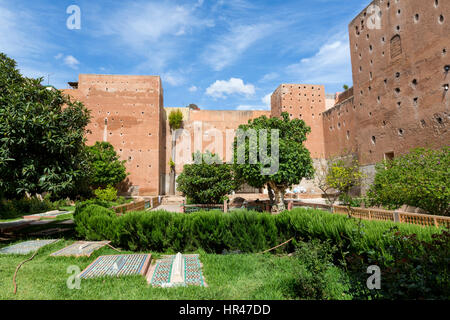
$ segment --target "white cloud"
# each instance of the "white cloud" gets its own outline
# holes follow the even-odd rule
[[[154,72],[160,72],[166,68],[169,62],[182,54],[187,46],[185,42],[191,40],[188,36],[197,30],[214,26],[214,21],[210,19],[206,19],[201,16],[200,6],[204,3],[200,1],[195,5],[178,5],[172,2],[166,1],[137,1],[130,5],[128,3],[107,17],[101,16],[103,23],[96,35],[100,37],[109,36],[113,36],[116,45],[124,47],[132,50],[133,55],[139,55],[147,60],[139,64],[134,72],[139,72],[151,70]]]
[[[186,81],[185,77],[180,73],[174,71],[171,71],[164,73],[161,75],[163,82],[166,82],[173,86],[178,86],[184,84]]]
[[[274,27],[268,24],[258,24],[254,25],[239,25],[232,28],[230,32],[222,36],[215,42],[208,46],[203,54],[204,59],[215,71],[219,71],[232,64],[249,48],[259,40],[267,36],[273,32]]]
[[[271,99],[272,93],[270,93],[266,95],[262,98],[262,101],[265,105],[270,107],[271,103]]]
[[[261,99],[261,100],[263,104],[261,105],[239,105],[237,108],[236,106],[236,110],[244,111],[255,110],[264,110],[269,111],[271,108],[271,93],[270,93],[266,95]]]
[[[265,74],[259,81],[261,82],[265,82],[274,80],[278,78],[279,77],[278,73],[274,72],[270,72],[272,73]]]
[[[14,6],[8,9],[6,2],[0,1],[0,51],[16,59],[42,54],[43,48],[47,49],[51,46],[44,41],[41,35],[45,34],[40,26],[29,12],[16,10],[13,10]],[[32,33],[28,32],[33,29]]]
[[[154,42],[166,36],[175,35],[182,35],[196,28],[213,25],[212,21],[198,18],[192,9],[187,6],[181,6],[166,2],[152,2],[148,3],[141,3],[130,6],[122,10],[116,17],[113,24],[109,20],[105,26],[106,33],[121,35],[121,40],[135,44],[141,44],[147,41]]]
[[[206,94],[215,98],[224,98],[228,95],[235,94],[242,94],[246,96],[252,96],[255,92],[255,87],[251,84],[244,84],[244,80],[237,78],[230,78],[228,81],[224,80],[218,80],[207,88]]]
[[[195,92],[199,89],[194,85],[190,87],[189,90],[191,92]]]
[[[352,82],[352,76],[350,52],[347,35],[337,35],[331,39],[321,47],[315,55],[311,57],[302,59],[299,63],[293,64],[286,68],[286,72],[294,76],[304,83],[338,84]]]
[[[64,64],[65,64],[71,68],[73,69],[77,69],[80,63],[76,58],[71,55],[69,55],[64,58]]]
[[[61,59],[64,55],[62,53],[58,53],[60,54],[57,54],[54,58],[57,60]]]

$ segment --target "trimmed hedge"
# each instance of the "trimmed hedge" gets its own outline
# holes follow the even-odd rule
[[[284,212],[278,215],[248,211],[236,211],[225,213],[219,211],[199,212],[188,215],[163,211],[147,212],[133,212],[117,217],[113,211],[98,205],[91,204],[78,207],[75,216],[76,230],[79,236],[87,240],[110,240],[115,245],[125,249],[138,250],[185,252],[201,249],[211,253],[220,253],[224,251],[259,252],[275,246],[293,237],[293,241],[279,250],[291,251],[296,247],[297,241],[316,239],[325,240],[329,239],[343,249],[357,253],[376,251],[384,255],[392,240],[387,234],[394,227],[407,234],[416,234],[419,239],[430,242],[433,234],[439,233],[439,229],[387,222],[371,221],[361,221],[341,215],[318,210],[311,210],[300,208]]]

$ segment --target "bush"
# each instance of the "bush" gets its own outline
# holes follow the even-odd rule
[[[116,185],[123,181],[128,175],[125,165],[126,161],[120,159],[112,145],[107,142],[97,142],[92,146],[85,147],[89,156],[89,162],[92,172],[89,181],[90,185],[94,188],[105,188]]]
[[[364,255],[353,253],[347,257],[348,272],[351,276],[353,289],[357,298],[406,299],[450,299],[450,233],[444,230],[439,234],[434,234],[431,241],[420,240],[416,235],[398,231],[398,228],[393,228],[384,234],[392,244],[382,253],[375,251],[368,252]],[[368,290],[365,284],[367,276],[364,272],[369,265],[378,265],[381,270],[381,289],[376,291]]]
[[[386,206],[391,209],[395,209],[405,204],[423,209],[431,214],[446,215],[450,215],[450,172],[448,169],[450,166],[450,147],[445,147],[440,150],[432,150],[420,148],[412,150],[411,153],[405,155],[388,162],[379,163],[376,167],[376,173],[374,183],[368,193],[369,197],[377,204]]]
[[[295,281],[293,290],[300,299],[344,299],[350,297],[348,291],[350,290],[349,281],[345,273],[333,264],[333,256],[338,250],[336,246],[332,245],[330,241],[326,241],[322,242],[316,239],[309,242],[304,242],[300,243],[296,251],[295,256],[300,262],[303,267],[299,272],[297,280]]]
[[[52,210],[58,209],[59,208],[46,197],[45,199],[41,200],[36,197],[31,198],[24,198],[16,200],[4,200],[0,201],[0,218],[5,219],[10,219],[26,215],[36,214],[41,213]]]
[[[116,245],[134,250],[175,251],[191,251],[203,248],[206,252],[220,253],[224,250],[230,251],[239,250],[243,252],[259,252],[279,244],[293,237],[294,241],[280,249],[287,251],[294,249],[297,241],[301,238],[305,240],[318,239],[325,241],[329,239],[333,245],[339,246],[342,250],[360,253],[372,250],[382,250],[391,244],[390,239],[384,236],[384,232],[397,224],[389,222],[369,221],[362,223],[355,219],[318,210],[309,210],[298,208],[278,215],[238,210],[225,214],[219,211],[198,212],[191,214],[170,213],[165,211],[145,212],[131,212],[124,215],[115,217],[111,220],[105,216],[111,226],[111,231],[100,235],[110,240]],[[88,207],[93,204],[100,204],[107,208],[110,204],[92,200],[78,205],[75,212],[75,221],[80,237],[87,237],[85,230],[95,231],[95,223],[90,221]],[[408,234],[416,233],[421,240],[431,241],[431,235],[438,232],[438,228],[426,228],[406,224],[397,226]],[[83,218],[78,220],[78,215]],[[99,233],[96,238],[101,238]]]
[[[112,202],[117,200],[117,196],[118,190],[111,186],[109,186],[103,189],[101,188],[96,189],[94,192],[95,195],[99,200],[107,202]]]
[[[188,203],[199,204],[212,204],[223,203],[227,194],[234,190],[237,186],[234,177],[232,166],[228,164],[220,163],[220,159],[214,154],[207,152],[203,154],[198,153],[194,156],[194,160],[199,160],[200,163],[185,165],[183,171],[177,179],[178,186],[178,190],[188,197]]]
[[[76,222],[76,231],[80,232],[81,231],[86,239],[95,240],[101,240],[106,239],[111,236],[109,235],[114,233],[114,226],[113,220],[115,216],[114,212],[102,206],[94,204],[95,205],[88,205],[83,208],[83,214],[74,214],[74,218]]]

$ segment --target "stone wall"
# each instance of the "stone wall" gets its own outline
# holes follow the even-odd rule
[[[163,94],[160,76],[140,76],[96,75],[79,74],[78,89],[63,90],[65,93],[82,102],[91,112],[92,119],[87,128],[92,132],[87,135],[87,141],[90,146],[97,141],[106,141],[112,144],[122,160],[126,160],[127,170],[130,174],[124,191],[133,195],[160,195],[162,185],[161,176],[165,155],[161,151],[162,144],[165,140],[162,117],[163,107]]]
[[[413,147],[440,147],[448,144],[450,140],[449,126],[450,114],[449,109],[450,93],[444,90],[444,85],[450,83],[450,75],[444,68],[450,64],[450,23],[450,1],[421,0],[397,1],[375,0],[349,24],[350,45],[354,88],[354,104],[356,108],[355,125],[358,131],[356,137],[359,160],[363,165],[376,163],[384,159],[386,154],[396,156],[407,152]],[[376,24],[371,23],[369,19],[375,15],[377,16]]]
[[[307,125],[311,127],[311,133],[307,135],[307,140],[305,144],[314,159],[319,159],[325,156],[324,143],[322,114],[326,109],[326,99],[324,85],[286,84],[282,84],[274,92],[271,99],[272,102],[271,115],[278,118],[282,112],[288,112],[292,120],[295,118],[304,120]]]

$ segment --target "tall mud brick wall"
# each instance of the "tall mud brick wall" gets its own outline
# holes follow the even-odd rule
[[[87,136],[88,144],[92,145],[97,141],[106,141],[111,143],[120,156],[121,160],[126,160],[127,170],[130,174],[123,191],[133,195],[158,195],[163,191],[164,181],[165,153],[165,121],[163,107],[163,91],[160,76],[141,76],[93,75],[79,74],[78,88],[63,91],[76,99],[82,101],[91,112],[92,119],[88,129],[92,132]]]

